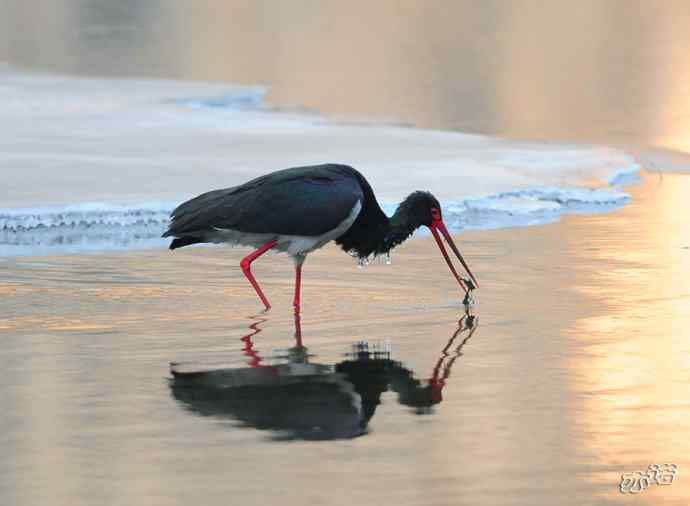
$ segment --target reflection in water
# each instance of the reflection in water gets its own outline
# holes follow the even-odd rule
[[[252,338],[262,331],[258,326],[267,319],[258,317],[250,327],[252,332],[241,338],[248,367],[196,370],[177,363],[171,364],[172,378],[170,382],[171,393],[186,409],[203,416],[217,416],[236,420],[245,426],[277,432],[276,439],[326,440],[352,438],[365,434],[383,393],[389,390],[396,392],[400,404],[413,408],[416,414],[430,413],[432,406],[442,401],[442,392],[454,364],[461,355],[462,348],[477,329],[476,317],[467,313],[459,320],[457,328],[442,350],[433,368],[431,377],[425,380],[416,379],[413,372],[402,363],[392,359],[390,350],[362,342],[355,343],[345,360],[333,365],[311,363],[307,348],[301,345],[301,338],[296,337],[297,344],[281,355],[273,355],[269,365],[256,349]]]

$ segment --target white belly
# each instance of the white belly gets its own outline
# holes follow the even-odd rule
[[[335,239],[346,232],[352,225],[357,218],[362,208],[361,202],[358,200],[345,220],[333,229],[319,236],[314,236],[263,234],[247,233],[232,229],[224,229],[216,228],[212,236],[205,238],[210,242],[252,246],[257,248],[274,239],[278,242],[273,249],[286,252],[293,256],[302,256],[321,247],[330,241]]]

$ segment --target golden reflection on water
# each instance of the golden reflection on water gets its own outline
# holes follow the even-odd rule
[[[690,387],[687,380],[690,369],[690,322],[687,309],[690,303],[690,285],[686,282],[690,261],[688,178],[666,175],[661,187],[653,176],[648,179],[643,190],[638,190],[639,201],[615,215],[590,219],[600,225],[589,229],[604,237],[596,250],[583,251],[574,245],[575,254],[590,263],[596,282],[586,285],[578,284],[577,290],[593,300],[595,312],[577,321],[566,331],[581,345],[572,352],[571,366],[575,372],[574,388],[583,394],[582,404],[576,412],[578,426],[584,435],[582,441],[601,464],[609,467],[610,471],[591,477],[595,482],[610,484],[620,479],[620,473],[647,469],[648,464],[671,462],[678,464],[681,472],[690,468]],[[642,492],[651,501],[687,497],[688,486],[678,481],[671,486]],[[609,499],[621,496],[612,488],[605,494]]]

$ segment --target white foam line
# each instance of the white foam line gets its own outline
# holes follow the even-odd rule
[[[150,202],[132,206],[97,203],[86,203],[61,207],[22,209],[0,209],[0,255],[35,255],[104,250],[142,249],[163,247],[168,241],[160,238],[168,223],[169,213],[176,205],[168,202]],[[628,194],[616,189],[601,189],[537,187],[523,190],[503,192],[493,195],[446,202],[443,208],[444,220],[450,229],[456,232],[465,229],[489,229],[540,224],[556,221],[562,214],[604,212],[624,205],[629,199]],[[391,216],[398,204],[385,203],[382,208]]]

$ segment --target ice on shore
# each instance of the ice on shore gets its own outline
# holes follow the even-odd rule
[[[489,228],[551,222],[565,212],[595,212],[623,205],[629,197],[616,185],[629,182],[639,168],[632,155],[609,147],[568,143],[515,141],[476,135],[386,125],[337,123],[315,113],[271,109],[264,102],[267,88],[155,80],[91,79],[22,73],[7,69],[0,71],[0,175],[0,255],[36,254],[163,246],[159,236],[166,224],[169,211],[180,201],[210,189],[232,186],[275,169],[314,163],[335,162],[351,164],[366,175],[388,213],[413,189],[431,190],[444,204],[445,219],[452,228]]]

